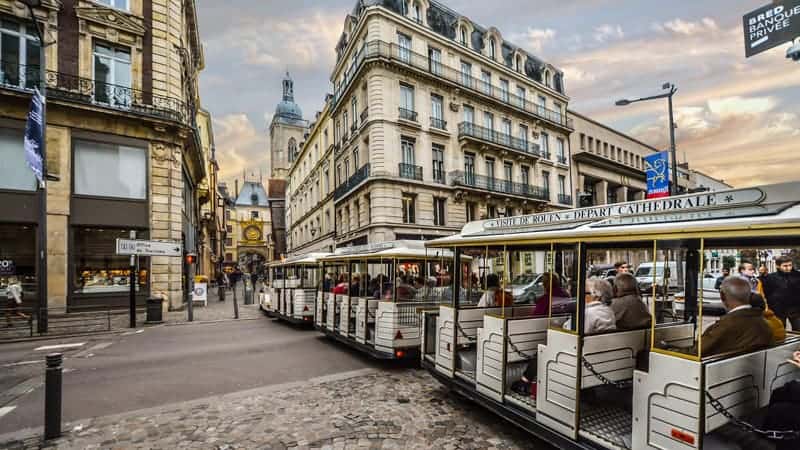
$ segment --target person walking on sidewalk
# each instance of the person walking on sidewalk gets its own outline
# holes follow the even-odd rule
[[[18,317],[27,320],[28,316],[19,311],[19,307],[22,303],[23,294],[21,286],[17,278],[15,277],[10,277],[7,289],[6,319],[8,327],[12,327],[12,317]]]
[[[793,259],[789,256],[785,255],[776,258],[775,262],[778,270],[766,276],[763,285],[763,294],[770,307],[785,326],[787,321],[791,324],[793,331],[800,330],[800,300],[797,293],[800,292],[800,273],[794,269]]]

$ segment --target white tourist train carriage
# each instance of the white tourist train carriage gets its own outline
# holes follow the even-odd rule
[[[266,297],[266,304],[262,304],[262,308],[270,316],[296,324],[313,324],[314,312],[316,304],[317,292],[320,282],[320,258],[330,255],[328,253],[310,253],[305,255],[289,258],[282,261],[272,263],[269,267],[270,281]]]
[[[426,242],[427,247],[453,250],[456,268],[454,301],[437,312],[423,311],[422,365],[453,390],[481,404],[559,448],[664,449],[771,448],[762,434],[748,430],[728,418],[753,422],[759,409],[767,406],[774,389],[800,377],[800,370],[787,361],[800,346],[800,335],[789,333],[786,340],[764,349],[739,353],[703,355],[701,333],[712,319],[703,316],[703,288],[700,282],[707,253],[735,249],[742,255],[756,255],[765,248],[800,249],[800,182],[712,192],[467,223],[459,235]],[[591,334],[584,330],[587,268],[594,257],[620,251],[645,253],[654,266],[677,268],[682,290],[680,317],[669,313],[670,303],[677,300],[667,289],[658,289],[671,275],[653,273],[652,291],[643,299],[655,319],[648,327]],[[549,278],[563,280],[534,295],[537,307],[543,301],[545,315],[533,315],[535,308],[513,282],[526,263],[540,256]],[[479,267],[479,280],[495,275],[500,281],[498,289],[514,291],[514,302],[501,307],[477,307],[471,294],[474,267]],[[535,382],[531,394],[520,393],[518,381],[525,370]],[[465,253],[478,265],[460,260]]]
[[[452,289],[452,279],[449,275],[452,256],[448,250],[426,249],[422,241],[392,241],[383,243],[341,248],[332,255],[321,259],[323,277],[315,311],[315,327],[325,334],[378,358],[385,359],[397,359],[417,356],[420,345],[419,311],[426,308],[436,308]]]

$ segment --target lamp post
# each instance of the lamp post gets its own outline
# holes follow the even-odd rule
[[[47,192],[46,183],[41,183],[40,190],[40,205],[38,229],[39,253],[39,275],[37,280],[39,294],[37,311],[38,309],[37,329],[38,333],[46,333],[48,328],[47,297]],[[42,161],[42,178],[47,181],[46,132],[47,127],[46,114],[47,107],[46,96],[46,74],[45,43],[41,25],[33,9],[41,6],[42,0],[20,0],[27,6],[36,30],[36,34],[39,41],[39,64],[39,88],[41,96],[46,100],[42,102],[42,140],[40,149]]]
[[[633,100],[624,99],[614,102],[618,106],[626,106],[633,103],[658,99],[668,98],[669,117],[670,147],[672,172],[670,187],[670,195],[676,195],[678,191],[677,163],[675,139],[675,128],[673,112],[673,97],[677,90],[674,84],[670,83],[664,83],[661,88],[668,91],[665,93],[649,97],[645,97]]]

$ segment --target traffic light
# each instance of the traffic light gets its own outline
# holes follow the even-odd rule
[[[194,253],[187,253],[185,256],[185,261],[187,265],[192,265],[196,264],[197,259],[197,255]]]

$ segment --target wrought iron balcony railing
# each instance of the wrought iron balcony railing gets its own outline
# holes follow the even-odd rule
[[[468,137],[477,139],[532,156],[536,157],[540,157],[539,145],[525,140],[519,139],[504,133],[499,132],[468,122],[463,122],[459,124],[459,138]]]
[[[399,173],[400,177],[419,181],[423,181],[423,169],[422,167],[410,164],[400,163],[399,166]]]
[[[337,200],[341,198],[370,176],[370,164],[367,163],[359,169],[345,182],[336,188],[334,192],[334,199]]]
[[[566,205],[572,205],[572,195],[560,194],[558,196],[558,200],[559,204]]]
[[[401,107],[400,109],[399,107],[399,118],[405,120],[415,122],[417,121],[417,112],[407,109]]]
[[[447,130],[447,123],[444,119],[434,117],[430,117],[430,127],[433,128],[441,130]]]
[[[368,117],[368,108],[366,108],[361,112],[360,117],[362,125],[365,123]]]
[[[372,60],[387,60],[391,62],[416,69],[445,80],[480,94],[488,96],[510,106],[521,109],[540,118],[573,130],[573,121],[560,111],[547,108],[499,87],[484,82],[467,73],[444,64],[425,55],[419,54],[395,44],[377,40],[365,43],[358,51],[350,66],[345,70],[343,78],[333,97],[333,104],[337,105],[365,62]]]
[[[449,172],[449,176],[454,186],[462,186],[498,193],[518,196],[545,201],[550,201],[550,196],[549,191],[542,187],[523,184],[462,171]]]
[[[45,84],[47,88],[47,97],[56,100],[76,103],[112,109],[129,113],[186,123],[191,121],[187,105],[179,99],[159,95],[125,86],[115,85],[54,71],[46,71],[45,76]],[[38,66],[27,66],[0,60],[0,88],[8,88],[29,91],[40,85],[40,74]]]

